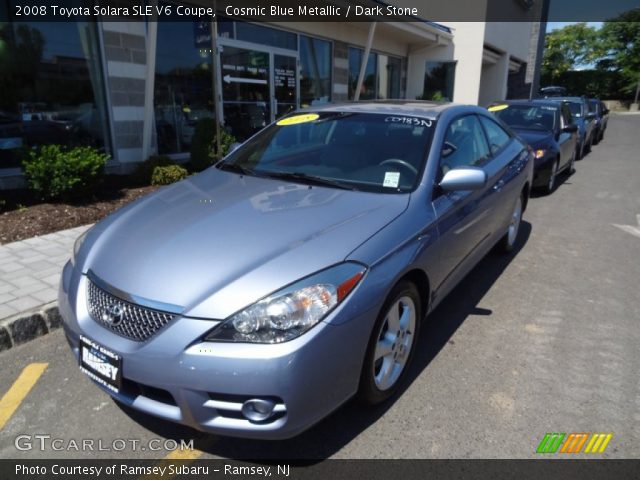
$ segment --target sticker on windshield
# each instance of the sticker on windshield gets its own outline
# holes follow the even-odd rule
[[[493,112],[503,110],[508,108],[510,106],[506,104],[503,104],[499,105],[490,106],[487,111]]]
[[[385,118],[385,122],[388,123],[401,124],[408,125],[419,126],[432,127],[432,121],[416,117],[398,116],[390,116]]]
[[[309,122],[319,119],[319,114],[311,113],[313,114],[305,114],[297,115],[280,120],[275,125],[281,126],[285,126],[292,125]]]
[[[385,175],[383,183],[383,187],[393,188],[397,188],[399,183],[400,173],[398,172],[385,172]]]

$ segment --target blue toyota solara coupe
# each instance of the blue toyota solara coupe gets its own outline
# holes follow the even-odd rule
[[[77,240],[71,261],[64,267],[59,294],[59,306],[68,340],[83,372],[115,399],[143,412],[205,431],[234,436],[275,439],[291,437],[310,427],[356,394],[369,403],[383,402],[398,389],[416,348],[420,322],[497,243],[507,252],[514,247],[533,176],[533,152],[485,109],[471,106],[409,102],[371,102],[324,106],[290,114],[260,131],[213,167],[130,204],[91,228]]]

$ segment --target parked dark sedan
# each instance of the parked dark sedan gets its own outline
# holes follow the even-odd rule
[[[591,146],[594,139],[595,115],[589,112],[589,104],[586,97],[574,96],[570,97],[548,97],[546,100],[556,102],[568,102],[571,112],[573,122],[577,124],[579,133],[576,159],[580,159],[591,150]]]
[[[505,123],[529,144],[535,152],[535,169],[533,187],[544,187],[549,194],[555,189],[557,175],[566,170],[571,174],[575,171],[576,148],[578,137],[578,126],[573,123],[568,102],[553,102],[542,100],[517,100],[495,103],[487,109]]]
[[[595,121],[593,137],[593,143],[596,144],[600,142],[604,138],[604,134],[607,127],[609,114],[609,110],[603,102],[596,98],[590,98],[589,100],[590,114],[595,115]]]

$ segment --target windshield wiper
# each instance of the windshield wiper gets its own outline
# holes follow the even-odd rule
[[[286,172],[276,171],[274,172],[264,171],[260,174],[266,176],[285,180],[298,181],[309,184],[324,186],[347,190],[357,190],[355,187],[346,183],[335,180],[317,176],[299,172]]]
[[[246,175],[250,175],[255,174],[253,170],[238,164],[232,163],[222,162],[216,167],[222,170],[229,171]]]

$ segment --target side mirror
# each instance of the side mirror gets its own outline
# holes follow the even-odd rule
[[[595,119],[596,117],[597,116],[593,113],[590,113],[586,115],[586,119],[591,120]]]
[[[578,126],[575,124],[569,124],[562,129],[563,132],[572,133],[577,132],[578,130]]]
[[[609,110],[608,108],[604,108],[602,112],[604,115],[609,114]]]
[[[486,187],[488,178],[486,173],[483,169],[475,167],[460,167],[448,171],[445,174],[439,185],[444,191],[480,190]]]

